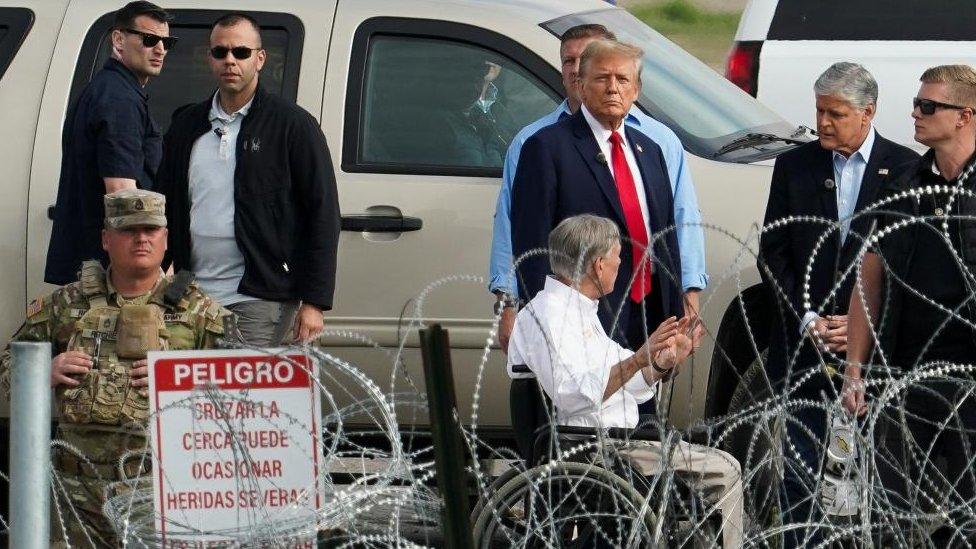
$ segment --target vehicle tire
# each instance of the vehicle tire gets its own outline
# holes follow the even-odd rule
[[[763,368],[765,353],[760,360],[756,360],[747,370],[733,393],[728,410],[728,425],[723,434],[722,449],[733,455],[741,465],[743,473],[744,495],[744,514],[750,519],[745,526],[747,536],[759,535],[782,524],[780,513],[779,493],[782,475],[782,424],[777,415],[766,413],[764,404],[773,404],[774,398]],[[777,537],[766,540],[766,547],[781,547],[781,540]]]
[[[739,385],[746,372],[768,346],[775,315],[774,310],[765,289],[762,285],[754,285],[744,290],[728,304],[717,333],[710,366],[704,414],[705,420],[725,415],[729,409],[732,396],[728,389]]]

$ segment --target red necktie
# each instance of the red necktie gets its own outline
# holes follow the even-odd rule
[[[640,303],[651,291],[651,275],[649,259],[644,260],[645,251],[649,242],[647,230],[642,213],[633,176],[625,156],[622,144],[623,139],[619,132],[614,131],[610,136],[613,173],[627,228],[631,241],[633,256],[633,267],[636,274],[633,284],[630,290],[630,298],[635,302]]]

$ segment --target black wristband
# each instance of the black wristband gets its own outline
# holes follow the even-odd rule
[[[652,360],[650,365],[654,371],[662,375],[663,376],[667,376],[671,374],[673,369],[663,369],[658,367],[653,360]]]
[[[652,359],[651,363],[651,367],[662,377],[657,381],[670,381],[674,376],[674,368],[667,370],[663,368],[658,368]]]

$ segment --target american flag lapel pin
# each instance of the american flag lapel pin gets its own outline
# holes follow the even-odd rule
[[[882,168],[878,170],[878,175],[888,175],[889,171],[887,168]]]
[[[644,151],[639,143],[634,145],[638,153],[642,153]]]

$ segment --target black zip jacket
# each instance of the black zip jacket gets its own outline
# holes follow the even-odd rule
[[[340,217],[335,178],[325,137],[313,116],[300,107],[267,92],[259,86],[250,109],[244,118],[236,144],[236,167],[234,177],[235,233],[238,246],[244,257],[244,273],[238,288],[238,293],[272,301],[300,300],[329,311],[333,302]],[[167,257],[164,266],[174,263],[177,271],[191,268],[190,202],[188,187],[188,168],[192,148],[197,139],[212,129],[209,117],[212,99],[211,95],[206,101],[186,107],[176,114],[163,142],[163,156],[157,177],[157,190],[166,195],[169,232]]]

